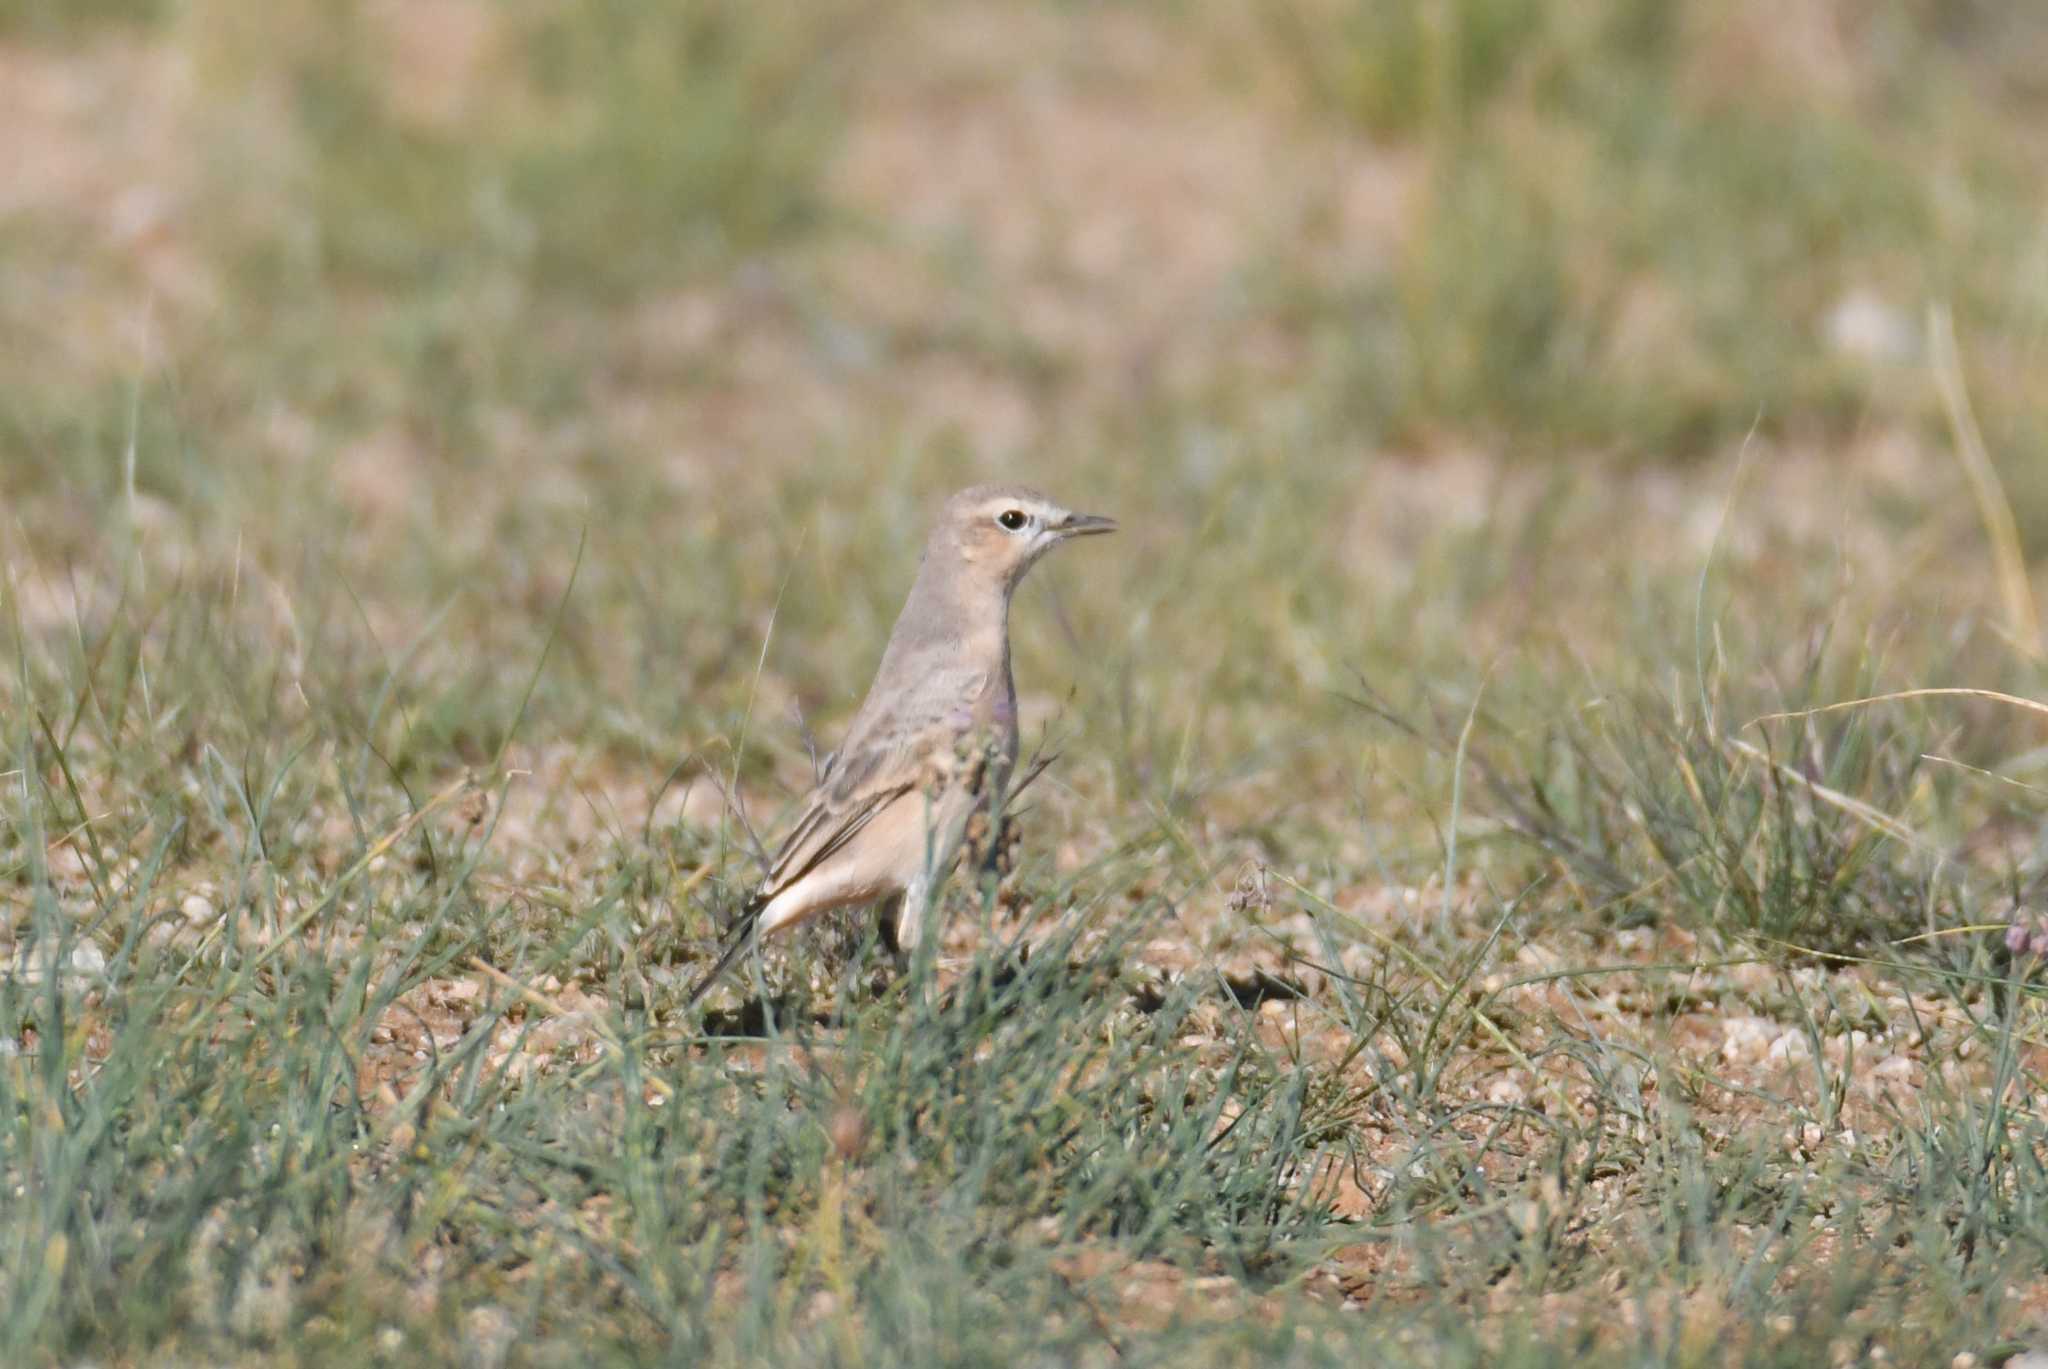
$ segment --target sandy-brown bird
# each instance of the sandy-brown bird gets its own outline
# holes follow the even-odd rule
[[[794,827],[773,856],[714,967],[692,989],[685,1006],[693,1006],[756,940],[834,908],[897,900],[896,938],[906,952],[920,940],[936,891],[956,859],[970,818],[1006,792],[1018,752],[1017,704],[1010,660],[1008,622],[1012,593],[1030,567],[1051,548],[1075,536],[1115,531],[1114,519],[1071,512],[1036,491],[1017,486],[983,485],[963,490],[945,503],[869,691],[837,752],[826,761]]]

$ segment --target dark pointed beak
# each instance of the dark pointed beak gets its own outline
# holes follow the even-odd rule
[[[1062,538],[1077,536],[1112,533],[1117,530],[1118,524],[1113,518],[1083,514],[1068,514],[1058,526],[1057,531]]]

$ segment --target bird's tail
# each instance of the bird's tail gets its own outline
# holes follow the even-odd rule
[[[683,1012],[689,1012],[739,959],[753,943],[761,912],[766,905],[766,899],[758,895],[748,900],[728,929],[726,943],[713,967],[701,977],[688,993],[683,1005]]]
[[[777,871],[773,889],[765,883],[744,903],[728,929],[726,943],[713,967],[694,984],[683,1003],[683,1012],[691,1011],[754,943],[762,913],[776,892],[787,889],[845,846],[880,810],[912,789],[908,784],[895,786],[867,797],[853,813],[846,817],[830,839],[817,843],[797,868]],[[1000,802],[1004,810],[1059,757],[1055,754],[1036,754],[1026,764],[1022,778],[1008,784]]]

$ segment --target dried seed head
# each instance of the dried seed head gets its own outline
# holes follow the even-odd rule
[[[836,1158],[843,1163],[857,1158],[866,1145],[867,1123],[863,1114],[852,1105],[842,1105],[835,1110],[828,1124],[828,1135]]]

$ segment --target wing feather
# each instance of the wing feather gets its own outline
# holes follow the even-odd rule
[[[990,681],[986,669],[935,671],[914,695],[880,711],[865,703],[841,748],[828,757],[802,814],[769,861],[765,873],[728,932],[727,942],[714,966],[691,990],[684,1005],[687,1012],[734,963],[752,942],[762,912],[769,902],[844,849],[889,805],[927,783],[934,760],[948,753],[973,726],[972,702]]]
[[[849,805],[814,804],[777,857],[769,876],[755,890],[728,931],[726,943],[712,969],[702,976],[685,998],[684,1011],[694,1006],[752,942],[762,913],[775,896],[814,871],[853,840],[887,806],[915,789],[915,784],[905,783],[888,788],[868,790]]]

